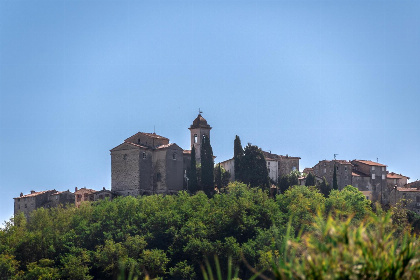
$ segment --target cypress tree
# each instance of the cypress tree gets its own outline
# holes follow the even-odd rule
[[[331,190],[331,188],[327,181],[325,177],[323,177],[323,181],[321,183],[319,187],[320,188],[320,192],[326,197],[328,197]]]
[[[243,183],[243,174],[242,170],[241,163],[244,153],[244,151],[241,144],[241,141],[238,135],[236,135],[234,142],[234,170],[235,180],[238,181],[242,181]]]
[[[333,188],[334,190],[338,190],[338,186],[337,179],[336,168],[337,170],[335,163],[334,165],[333,180]]]
[[[193,193],[197,192],[198,190],[197,170],[196,161],[195,148],[196,147],[192,146],[191,153],[191,161],[189,178],[188,187],[190,192]]]
[[[210,139],[205,135],[203,135],[201,149],[201,186],[204,192],[209,196],[213,194],[214,190],[214,164],[212,148],[210,143]]]
[[[290,187],[289,180],[289,175],[282,175],[278,180],[278,186],[281,193],[284,194],[285,191]]]

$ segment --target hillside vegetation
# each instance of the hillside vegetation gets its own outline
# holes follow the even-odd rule
[[[420,278],[419,267],[419,247],[417,239],[410,234],[411,229],[406,212],[398,207],[387,213],[377,209],[373,212],[369,201],[355,188],[348,186],[341,191],[333,190],[327,198],[314,187],[295,186],[275,198],[270,198],[267,193],[258,188],[251,189],[241,183],[231,183],[224,192],[209,198],[202,192],[192,195],[182,191],[177,195],[158,195],[138,197],[119,197],[114,200],[83,204],[79,209],[73,207],[35,210],[28,222],[21,214],[13,218],[0,233],[0,279],[118,279],[123,269],[130,271],[141,279],[145,277],[169,279],[202,279],[203,273],[200,267],[207,257],[211,261],[216,254],[221,264],[221,274],[226,273],[229,258],[238,270],[240,279],[248,279],[258,272],[264,271],[263,277],[283,279],[383,279]]]

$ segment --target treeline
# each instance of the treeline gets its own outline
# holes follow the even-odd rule
[[[320,243],[311,244],[311,236],[325,239],[324,244],[345,242],[350,229],[366,228],[363,224],[369,219],[383,219],[386,215],[377,208],[374,214],[369,201],[354,187],[349,186],[340,191],[333,189],[327,198],[314,187],[295,186],[274,198],[269,197],[268,192],[258,188],[250,188],[244,184],[235,182],[230,184],[225,191],[210,198],[203,191],[193,195],[181,191],[178,195],[158,195],[138,197],[119,197],[112,201],[85,203],[79,208],[37,209],[27,221],[22,214],[15,216],[0,232],[0,279],[117,279],[123,269],[131,271],[142,280],[147,274],[150,278],[175,279],[202,279],[201,265],[206,257],[211,260],[216,254],[222,266],[222,274],[227,268],[228,258],[231,257],[233,267],[238,267],[240,279],[247,279],[256,273],[245,265],[245,261],[258,271],[269,269],[265,274],[274,277],[277,272],[285,279],[305,270],[305,262],[295,261],[311,253],[318,246],[323,248],[322,256],[326,260],[329,251],[338,254],[337,248],[327,248]],[[400,244],[410,244],[411,252],[419,252],[419,246],[401,237],[410,230],[409,218],[403,207],[392,211],[393,222],[385,222],[387,241],[404,242],[385,248],[397,259],[401,256]],[[335,226],[339,237],[323,236],[327,227]],[[369,231],[382,234],[384,229],[374,223],[369,225]],[[408,255],[401,259],[409,262],[410,267],[420,268],[410,262],[415,257]],[[403,264],[398,267],[400,275],[406,275]],[[281,264],[275,269],[270,269],[272,262]],[[378,252],[382,252],[380,248],[373,248]],[[303,270],[297,270],[301,264]],[[327,234],[335,232],[327,230]],[[364,236],[363,232],[356,236]]]

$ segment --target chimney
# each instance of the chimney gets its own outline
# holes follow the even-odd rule
[[[77,186],[76,188],[75,186],[75,192],[79,191],[78,190]]]
[[[105,190],[105,187],[103,187],[103,190]]]
[[[36,192],[33,190],[31,190],[31,194],[34,194]]]
[[[20,194],[20,197],[24,196],[23,195],[22,191]]]

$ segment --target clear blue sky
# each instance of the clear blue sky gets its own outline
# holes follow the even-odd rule
[[[32,189],[37,191],[49,189],[65,190],[77,187],[110,188],[110,150],[137,131],[152,132],[156,126],[156,133],[167,137],[185,149],[189,148],[189,127],[201,107],[204,116],[212,126],[212,147],[218,161],[226,160],[233,155],[233,141],[236,134],[240,136],[243,144],[250,142],[274,153],[301,156],[301,169],[315,165],[319,160],[332,159],[335,152],[339,159],[371,159],[388,165],[389,170],[407,175],[413,180],[420,179],[420,1],[316,1],[156,1],[38,1],[0,1],[0,222],[9,219],[13,213],[13,198]]]

